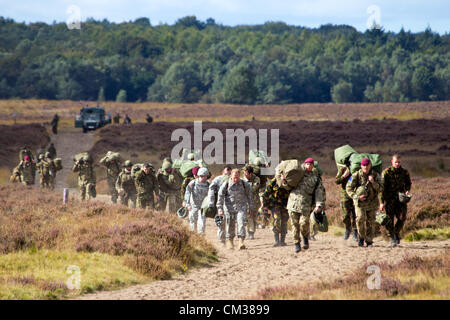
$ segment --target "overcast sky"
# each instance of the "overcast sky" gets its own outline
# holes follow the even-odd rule
[[[140,17],[146,17],[150,19],[152,25],[163,23],[173,24],[177,19],[189,15],[194,15],[200,20],[204,21],[211,16],[218,23],[231,26],[245,24],[261,24],[268,21],[282,21],[292,25],[314,27],[329,23],[336,24],[345,24],[353,26],[363,32],[374,20],[387,31],[393,31],[398,32],[403,25],[405,30],[416,32],[424,31],[429,25],[433,31],[443,34],[450,32],[450,0],[430,0],[426,1],[410,0],[340,0],[186,0],[40,0],[0,0],[0,16],[11,18],[18,22],[46,22],[46,23],[71,21],[79,15],[82,22],[91,17],[97,20],[107,19],[112,22],[132,21]],[[77,6],[74,10],[70,11],[71,6]]]

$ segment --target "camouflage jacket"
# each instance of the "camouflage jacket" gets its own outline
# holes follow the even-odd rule
[[[367,176],[363,173],[362,168],[352,175],[347,184],[346,189],[348,195],[353,199],[355,206],[366,209],[376,209],[379,204],[379,194],[382,190],[381,177],[377,172],[372,169]],[[367,193],[367,197],[365,201],[360,201],[357,192],[358,187],[362,187],[360,186],[364,187]],[[372,175],[374,179],[374,183],[370,183],[368,179],[369,174]]]
[[[178,171],[176,171],[173,173],[167,173],[167,171],[160,168],[158,172],[156,177],[159,185],[160,192],[170,194],[174,193],[178,193],[180,191],[182,183],[182,177]]]
[[[194,178],[193,176],[189,176],[185,178],[184,179],[181,186],[181,190],[180,194],[182,199],[184,199],[185,194],[186,190],[187,187],[190,182],[194,180]]]
[[[49,176],[47,175],[55,176],[56,172],[56,170],[52,159],[48,158],[41,160],[37,165],[37,167],[39,171],[41,176]]]
[[[216,206],[218,192],[222,184],[228,180],[230,176],[228,175],[221,175],[214,178],[210,185],[208,193],[209,202],[209,206],[212,207]]]
[[[186,189],[184,200],[186,204],[196,208],[201,208],[203,200],[207,197],[210,184],[209,180],[201,184],[198,179],[194,179],[194,180],[190,182]]]
[[[398,193],[401,192],[411,191],[411,179],[408,171],[401,166],[397,169],[392,167],[387,168],[382,172],[381,183],[383,187],[383,190],[380,198],[382,202],[389,201],[398,200]]]
[[[324,189],[318,170],[314,168],[311,172],[304,171],[304,175],[302,179],[296,187],[292,190],[290,192],[288,200],[287,209],[294,212],[298,212],[311,211],[313,206],[319,206],[324,207],[325,203],[324,193]]]
[[[72,169],[73,172],[78,172],[78,178],[79,184],[94,183],[96,183],[96,177],[95,173],[91,164],[80,164],[75,163]]]
[[[351,174],[350,174],[345,178],[342,177],[347,168],[348,167],[339,167],[338,172],[335,178],[335,182],[336,184],[341,186],[340,191],[341,198],[345,200],[351,200],[346,191],[346,187],[347,183],[351,176]]]
[[[258,209],[261,205],[260,196],[259,198],[260,182],[260,178],[254,174],[253,174],[251,179],[249,181],[248,179],[244,177],[243,180],[247,182],[250,186],[252,190],[252,194],[253,198],[252,197],[254,207]]]
[[[18,169],[17,171],[19,175],[22,182],[33,183],[34,181],[36,169],[36,164],[33,162],[27,162],[23,161],[18,165]]]
[[[265,188],[264,192],[262,196],[263,203],[263,207],[272,208],[276,207],[281,208],[286,208],[290,192],[284,188],[280,188],[276,182],[276,178],[273,178]]]
[[[134,194],[136,193],[136,189],[135,182],[132,175],[131,171],[127,171],[125,167],[120,173],[116,181],[116,190],[118,191],[122,189],[123,190],[127,193],[130,194]]]
[[[155,176],[151,171],[147,174],[142,170],[140,170],[135,177],[135,186],[137,194],[147,194],[151,195],[154,191],[156,193],[154,194],[159,194],[159,186],[157,180]]]
[[[112,161],[107,161],[107,156],[106,156],[99,161],[99,162],[107,168],[107,177],[115,178],[116,180],[121,171],[120,166],[120,164],[116,162],[118,161],[110,162]]]
[[[218,194],[217,209],[225,212],[229,214],[235,214],[240,211],[247,212],[247,210],[254,211],[254,207],[251,186],[245,181],[241,179],[238,183],[233,183],[231,179],[223,183],[220,188]]]

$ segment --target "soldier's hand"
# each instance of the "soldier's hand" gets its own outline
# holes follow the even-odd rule
[[[379,207],[379,211],[384,211],[385,206],[382,202]]]
[[[160,201],[160,198],[157,194],[155,197],[157,201]]]
[[[348,168],[347,167],[343,175],[343,178],[345,178],[349,176],[350,172]]]
[[[374,179],[372,175],[369,175],[368,178],[369,182],[374,183]]]
[[[218,211],[218,215],[221,216],[225,215],[224,214],[223,210],[219,209]]]
[[[366,200],[366,196],[362,195],[359,197],[360,202],[361,201],[365,201]]]
[[[183,208],[184,207],[186,207],[186,202],[184,200],[182,203]]]
[[[321,212],[321,207],[320,206],[316,206],[314,210],[314,212]]]
[[[191,211],[192,210],[192,206],[190,205],[187,206],[188,211]]]

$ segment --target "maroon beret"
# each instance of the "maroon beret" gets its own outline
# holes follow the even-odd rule
[[[192,171],[193,175],[196,176],[200,167],[197,166],[193,168]]]
[[[366,166],[370,164],[371,163],[370,159],[366,158],[364,158],[363,160],[362,158],[361,165]]]
[[[314,163],[314,159],[312,158],[308,158],[304,161],[305,165],[307,163]]]

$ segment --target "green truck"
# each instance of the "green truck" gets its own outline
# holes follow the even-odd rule
[[[84,134],[90,130],[95,130],[104,126],[111,123],[111,114],[109,113],[106,114],[104,108],[98,107],[89,107],[85,106],[80,110],[80,114],[76,116],[75,121],[75,128],[82,128]]]

